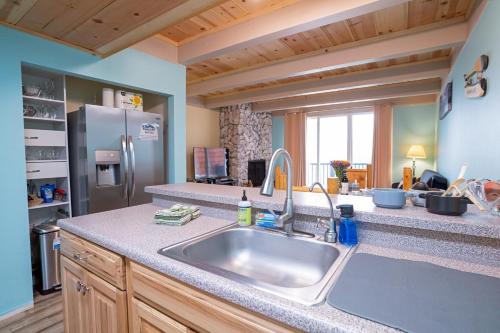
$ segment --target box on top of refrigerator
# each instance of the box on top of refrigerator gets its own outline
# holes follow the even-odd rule
[[[129,109],[127,110],[143,111],[143,98],[142,94],[128,92],[121,90],[117,90],[115,93],[115,107],[118,108]]]

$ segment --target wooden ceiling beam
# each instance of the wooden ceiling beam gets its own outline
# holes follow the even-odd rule
[[[136,44],[132,46],[132,48],[159,58],[173,63],[178,63],[178,49],[176,45],[170,40],[162,35],[157,34]]]
[[[361,102],[348,103],[337,105],[331,105],[307,108],[307,113],[311,115],[326,115],[330,114],[351,112],[357,109],[363,109],[372,108],[376,105],[389,103],[396,106],[407,105],[413,105],[432,104],[437,102],[439,94],[430,94],[428,95],[424,95],[405,97]],[[297,109],[293,109],[289,110],[285,110],[273,112],[273,116],[284,115],[284,114],[297,111]]]
[[[207,107],[212,108],[242,103],[255,102],[289,97],[322,93],[396,83],[420,80],[434,78],[446,78],[450,69],[450,58],[442,58],[440,59],[393,66],[333,76],[321,79],[308,80],[290,83],[233,94],[229,95],[205,98]]]
[[[351,111],[354,109],[365,109],[380,104],[385,104],[389,103],[395,105],[410,105],[429,104],[436,103],[438,96],[437,94],[427,94],[429,95],[424,95],[405,97],[394,98],[378,100],[371,101],[365,102],[357,102],[326,106],[312,107],[306,109],[309,114],[324,114],[330,112],[342,112]]]
[[[441,79],[431,79],[425,80],[395,84],[365,88],[361,88],[334,92],[319,94],[293,97],[277,100],[258,102],[253,104],[253,111],[258,112],[269,112],[300,108],[306,108],[331,105],[337,105],[349,103],[371,101],[425,95],[434,94],[439,94],[441,87]]]
[[[137,28],[115,39],[108,43],[97,48],[97,52],[105,56],[108,56],[135,44],[143,40],[152,36],[165,28],[173,25],[222,3],[228,0],[187,0],[175,8],[174,8],[166,12],[143,24]]]
[[[335,48],[328,52],[316,53],[310,56],[301,56],[297,58],[288,59],[257,67],[248,70],[238,71],[233,73],[223,74],[194,83],[188,85],[187,96],[202,95],[217,91],[222,91],[237,87],[245,86],[267,81],[310,74],[391,59],[448,48],[460,46],[466,41],[468,34],[467,22],[398,36],[392,38],[387,38],[374,42],[369,42],[350,47]]]
[[[179,62],[186,65],[203,61],[224,54],[268,41],[277,39],[297,33],[320,27],[324,25],[348,19],[407,2],[408,0],[304,0],[280,9],[226,28],[217,32],[211,33],[179,46]]]

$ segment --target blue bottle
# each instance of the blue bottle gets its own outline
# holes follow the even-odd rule
[[[339,233],[339,242],[344,245],[351,246],[358,244],[357,229],[356,223],[353,219],[354,213],[353,205],[338,205],[336,208],[341,210]]]

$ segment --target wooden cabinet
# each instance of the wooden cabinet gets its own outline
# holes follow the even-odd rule
[[[88,297],[83,297],[82,292],[82,288],[85,278],[85,270],[80,266],[72,262],[65,257],[61,257],[61,277],[63,289],[64,307],[64,319],[65,332],[78,333],[84,333],[89,332],[89,322],[88,314],[89,302]]]
[[[137,333],[187,333],[194,332],[185,326],[162,313],[135,298],[131,298],[131,325],[133,329],[132,332]]]
[[[90,332],[97,333],[123,333],[127,332],[127,316],[126,293],[105,281],[64,256],[61,259],[65,322],[65,331],[71,333],[86,333]]]
[[[200,291],[136,263],[127,261],[127,286],[129,303],[133,310],[133,318],[134,333],[147,332],[148,325],[159,322],[166,323],[165,317],[169,319],[173,319],[178,323],[199,332],[211,332],[215,333],[226,332],[296,332],[296,330],[259,315]],[[174,330],[164,331],[160,329],[151,332],[179,332]],[[146,309],[152,309],[156,311],[149,311],[146,316]],[[140,311],[135,309],[140,306]]]
[[[88,272],[86,278],[85,285],[88,289],[90,320],[94,332],[97,333],[103,332],[112,333],[127,332],[127,316],[126,293],[101,279],[93,274]]]
[[[125,290],[125,265],[123,257],[120,256],[108,250],[87,241],[67,232],[61,231],[61,253],[76,262],[88,270],[106,281],[122,290]]]
[[[65,332],[70,333],[126,333],[128,328],[130,333],[184,333],[207,332],[219,333],[230,332],[270,332],[283,333],[298,332],[295,329],[220,299],[141,265],[128,260],[108,250],[66,232],[61,232],[61,259],[65,320]]]

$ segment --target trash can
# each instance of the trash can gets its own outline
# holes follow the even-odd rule
[[[46,223],[48,224],[41,224],[33,227],[33,231],[37,242],[36,247],[38,254],[37,281],[35,281],[35,287],[43,295],[60,290],[61,288],[60,265],[60,241],[59,234],[60,228],[56,225]]]

